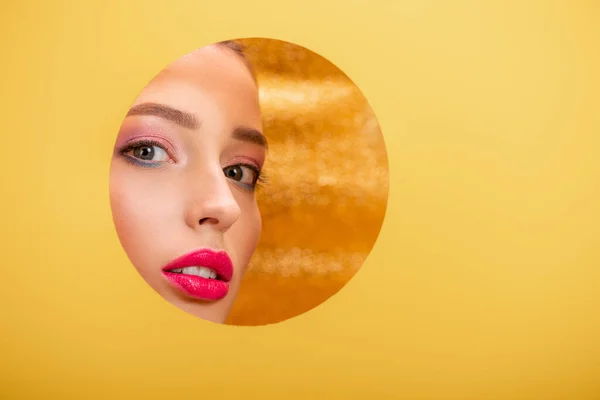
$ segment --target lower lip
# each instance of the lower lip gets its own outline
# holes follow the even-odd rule
[[[163,274],[173,285],[188,295],[196,299],[202,300],[213,301],[219,300],[225,297],[228,293],[229,287],[228,283],[220,280],[203,278],[198,276],[164,271]]]

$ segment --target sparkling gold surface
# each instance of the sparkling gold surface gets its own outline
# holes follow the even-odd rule
[[[388,167],[383,138],[373,112],[361,92],[343,73],[327,60],[299,46],[268,39],[247,39],[241,41],[247,48],[247,55],[255,70],[259,85],[264,118],[264,129],[270,144],[269,156],[265,167],[266,183],[257,194],[263,218],[263,230],[261,241],[250,265],[228,323],[239,325],[260,325],[278,322],[301,314],[320,304],[343,287],[361,266],[375,242],[384,217],[388,192]]]

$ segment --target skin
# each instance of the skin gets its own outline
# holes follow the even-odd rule
[[[239,289],[244,272],[257,245],[261,229],[261,219],[252,184],[257,175],[250,167],[235,166],[245,163],[260,171],[265,161],[266,148],[257,134],[262,128],[257,86],[249,70],[240,57],[223,46],[211,45],[189,54],[166,67],[139,95],[119,131],[110,172],[110,197],[114,222],[121,242],[130,260],[148,284],[168,301],[183,310],[206,320],[222,323],[226,320]],[[226,298],[215,301],[205,301],[191,298],[170,284],[162,274],[162,267],[182,255],[203,248],[226,251],[233,262],[234,272]],[[182,124],[170,120],[178,113],[165,113],[147,104],[158,104],[191,114]],[[241,127],[256,131],[250,139],[233,137],[232,132]],[[143,145],[129,149],[140,140],[154,140],[160,145]],[[195,118],[196,126],[189,121]]]

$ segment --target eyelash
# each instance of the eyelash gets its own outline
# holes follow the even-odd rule
[[[265,178],[264,173],[255,166],[251,164],[242,163],[238,163],[223,167],[225,168],[237,166],[242,166],[248,168],[252,170],[256,173],[256,177],[253,185],[249,185],[239,184],[249,190],[254,191],[264,186],[266,182]]]
[[[166,150],[164,144],[154,140],[143,139],[126,145],[120,150],[120,154],[125,157],[127,161],[135,165],[148,168],[154,168],[160,166],[158,163],[147,162],[125,154],[137,148],[146,146],[151,147],[155,146],[160,148],[169,154],[170,152]]]
[[[160,163],[145,162],[137,158],[125,154],[137,148],[146,146],[150,147],[155,146],[160,148],[170,156],[169,152],[162,143],[155,140],[144,139],[125,145],[119,152],[128,163],[145,168],[155,168],[160,166]],[[251,191],[255,191],[263,187],[266,183],[266,178],[261,170],[252,164],[242,163],[238,163],[223,167],[222,169],[237,166],[242,166],[251,169],[257,174],[253,185],[248,185],[239,183],[235,183],[244,189]]]

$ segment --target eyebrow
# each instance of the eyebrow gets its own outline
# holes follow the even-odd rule
[[[238,140],[256,144],[265,148],[268,149],[268,143],[266,138],[264,134],[257,130],[251,128],[243,127],[237,127],[233,132],[232,137]]]
[[[165,105],[154,103],[144,103],[135,106],[130,109],[127,116],[144,115],[156,116],[176,123],[179,125],[189,129],[197,129],[200,125],[196,117],[192,114],[175,109]]]
[[[196,129],[201,125],[194,115],[168,106],[156,103],[142,103],[131,108],[127,114],[127,116],[145,115],[156,116],[170,121],[189,129]],[[234,129],[232,136],[234,139],[255,144],[263,147],[267,150],[268,146],[267,139],[263,133],[255,129],[241,126]]]

